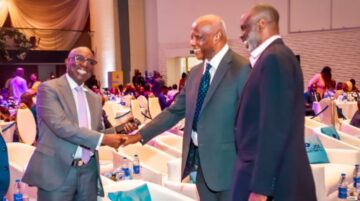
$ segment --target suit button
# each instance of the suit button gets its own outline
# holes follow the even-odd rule
[[[4,146],[1,150],[4,152],[6,152],[6,147]]]
[[[4,166],[4,169],[7,170],[10,168],[8,166]]]

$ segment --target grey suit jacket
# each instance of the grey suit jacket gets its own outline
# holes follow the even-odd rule
[[[64,181],[70,169],[76,150],[79,145],[91,149],[94,153],[98,163],[98,155],[95,149],[100,137],[100,132],[97,132],[103,129],[102,122],[102,111],[101,98],[90,90],[86,92],[87,101],[90,107],[91,124],[92,130],[85,128],[79,128],[76,107],[72,92],[65,76],[60,77],[60,78],[44,82],[39,86],[37,98],[37,108],[39,133],[39,137],[36,149],[31,158],[22,180],[30,185],[36,186],[48,191],[58,188]],[[98,194],[103,195],[102,185],[99,179],[98,185],[99,189]],[[100,171],[98,167],[95,171]]]
[[[221,61],[212,81],[210,85],[201,110],[197,126],[200,162],[206,183],[212,190],[217,191],[229,190],[235,161],[234,123],[236,112],[236,107],[247,75],[249,70],[248,61],[244,58],[229,50]],[[185,117],[185,126],[183,142],[182,163],[182,177],[188,176],[190,168],[187,164],[189,150],[191,139],[192,125],[200,80],[203,73],[203,63],[193,67],[189,74],[184,87],[180,93],[176,98],[173,104],[140,130],[145,143],[155,136],[170,128],[180,120]]]

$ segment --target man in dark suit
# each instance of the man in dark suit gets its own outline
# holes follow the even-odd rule
[[[116,148],[121,144],[122,136],[109,133],[115,133],[114,129],[100,132],[103,128],[102,121],[102,110],[101,97],[94,93],[83,84],[91,75],[96,64],[92,51],[86,47],[79,47],[70,51],[66,61],[67,73],[59,78],[44,82],[40,86],[38,90],[37,101],[37,107],[39,134],[37,146],[31,158],[22,180],[30,185],[38,187],[38,201],[77,200],[96,200],[97,195],[103,196],[103,191],[99,175],[99,161],[97,150],[101,143]],[[104,135],[105,132],[110,134]]]
[[[237,152],[236,171],[233,184],[232,201],[264,201],[273,199],[277,201],[312,201],[316,200],[314,181],[305,149],[304,140],[304,101],[303,94],[304,88],[302,72],[294,54],[283,42],[279,34],[279,16],[277,10],[270,5],[257,4],[250,11],[242,16],[241,23],[241,37],[250,52],[250,63],[253,68],[246,82],[237,112],[236,129],[236,142]]]
[[[192,68],[188,76],[184,87],[171,106],[165,110],[149,123],[139,130],[138,134],[129,137],[125,145],[141,140],[144,144],[154,137],[170,128],[180,120],[185,117],[186,121],[185,125],[183,141],[182,162],[182,176],[183,178],[196,168],[197,171],[196,185],[199,193],[200,199],[204,201],[229,200],[230,196],[230,187],[234,169],[235,158],[234,123],[236,111],[236,107],[249,69],[247,60],[233,52],[227,44],[227,38],[223,20],[217,16],[213,15],[207,15],[199,18],[192,24],[191,38],[190,43],[193,48],[195,56],[203,62]]]
[[[0,199],[2,199],[5,195],[7,192],[9,185],[10,181],[9,166],[8,156],[6,143],[2,136],[2,131],[0,127],[0,148],[1,146],[0,155],[0,195]]]

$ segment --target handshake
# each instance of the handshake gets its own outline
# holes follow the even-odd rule
[[[131,133],[136,130],[141,123],[138,119],[132,119],[127,122],[118,126],[114,127],[116,134],[106,134],[103,136],[102,145],[107,145],[116,149],[120,147],[121,146],[127,146],[127,145],[136,143],[141,140],[142,136],[138,132],[134,133]]]

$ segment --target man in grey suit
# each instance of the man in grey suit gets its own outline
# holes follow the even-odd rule
[[[246,82],[240,102],[236,124],[236,137],[237,153],[236,172],[233,186],[232,201],[264,201],[273,199],[277,201],[316,201],[314,181],[305,149],[304,136],[304,100],[303,96],[304,86],[302,72],[298,61],[293,53],[284,43],[279,34],[279,15],[276,9],[266,4],[257,4],[249,12],[242,16],[241,26],[241,39],[245,42],[250,53],[250,63],[253,68]]]
[[[38,201],[90,200],[95,201],[98,195],[102,196],[104,194],[99,176],[99,168],[97,148],[102,144],[117,148],[121,143],[122,136],[111,133],[115,133],[114,128],[103,132],[101,97],[97,95],[84,86],[84,82],[90,77],[96,64],[92,51],[86,47],[79,47],[70,51],[66,61],[67,73],[60,78],[47,81],[41,84],[38,90],[37,103],[39,137],[36,149],[30,160],[22,180],[30,185],[38,187]],[[110,133],[105,135],[104,132]]]
[[[214,15],[206,15],[197,19],[192,25],[191,38],[190,43],[193,48],[195,56],[203,62],[192,68],[189,74],[184,87],[171,106],[142,128],[137,134],[128,137],[124,145],[140,141],[145,144],[152,138],[170,128],[180,120],[185,117],[185,127],[183,140],[182,163],[182,178],[186,177],[192,170],[197,169],[196,185],[202,201],[228,200],[231,181],[233,175],[235,158],[234,125],[236,107],[249,69],[247,60],[233,52],[228,46],[225,25],[222,19]]]

